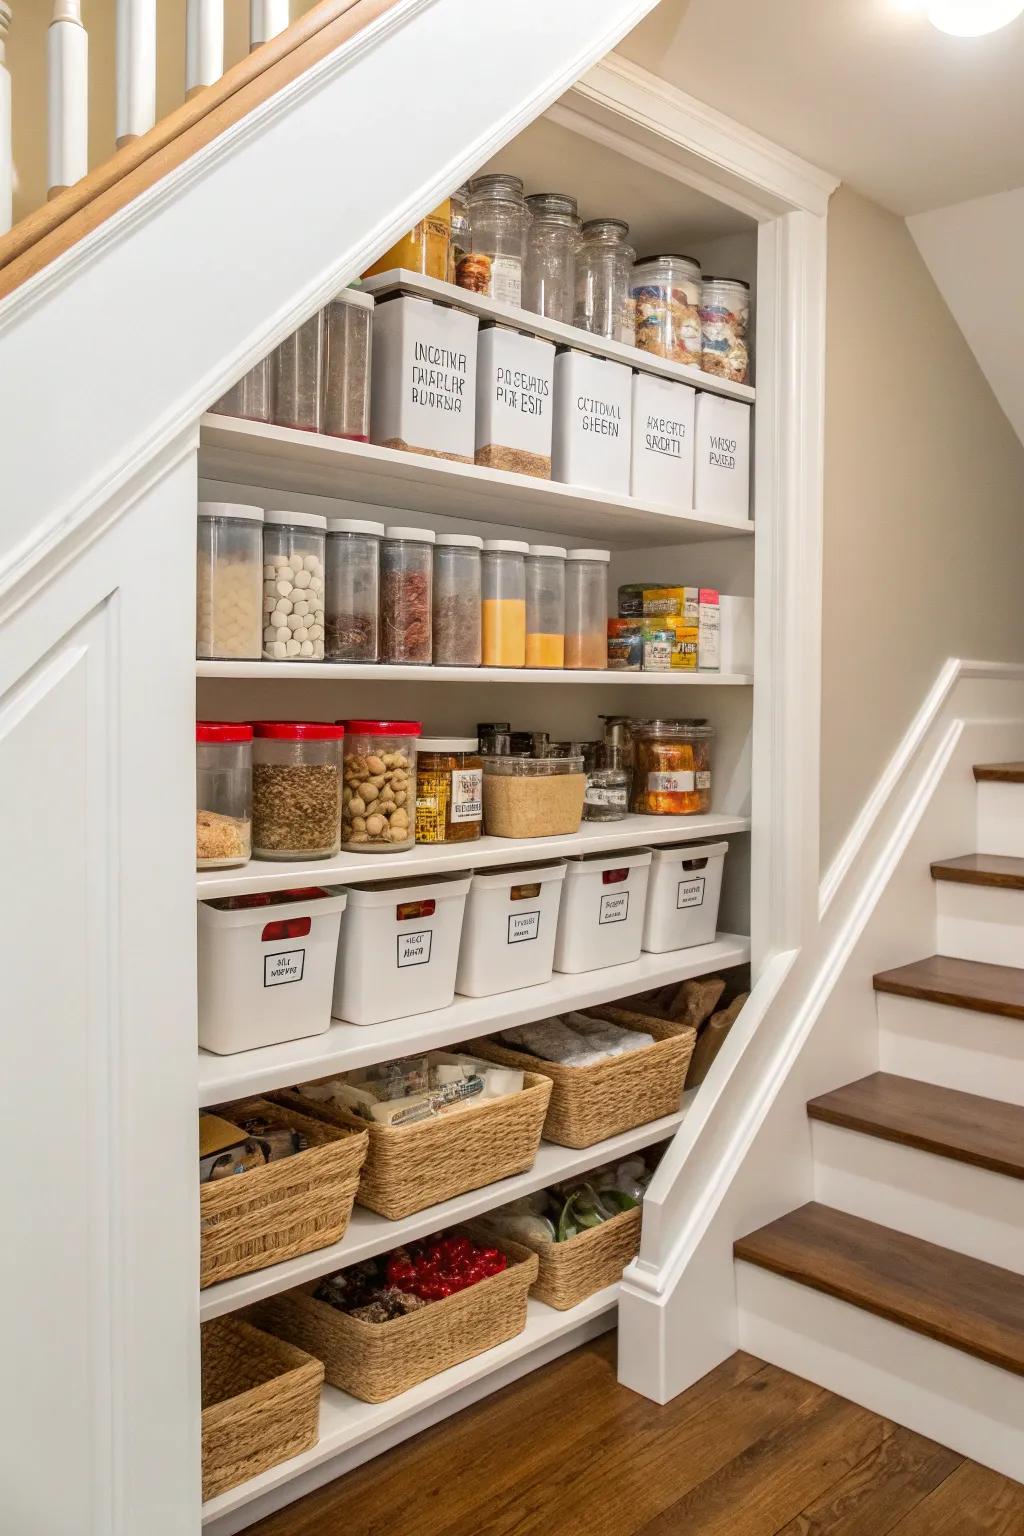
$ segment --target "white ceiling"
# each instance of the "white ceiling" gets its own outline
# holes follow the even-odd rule
[[[939,33],[923,17],[923,0],[664,0],[619,46],[619,52],[681,89],[797,153],[900,214],[914,213],[1024,185],[1024,16],[1000,32],[981,38],[955,38]]]

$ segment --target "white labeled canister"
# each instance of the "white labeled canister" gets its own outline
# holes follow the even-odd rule
[[[552,456],[552,479],[610,493],[629,493],[632,404],[632,371],[628,366],[573,350],[565,350],[555,357],[555,411]]]
[[[673,844],[653,849],[642,947],[646,952],[662,953],[714,942],[716,935],[725,855],[728,849],[727,841],[710,844]]]
[[[559,972],[578,973],[638,960],[640,954],[651,852],[648,848],[582,856],[568,861],[560,910],[553,968]]]
[[[439,876],[419,882],[401,878],[346,888],[348,902],[342,922],[335,979],[333,1012],[335,1016],[353,1024],[367,1025],[448,1007],[453,1002],[463,913],[472,875]]]
[[[748,405],[698,391],[695,414],[695,456],[694,505],[698,514],[725,515],[740,518],[749,518],[750,488],[750,439],[751,411]]]
[[[566,865],[560,861],[537,865],[476,871],[466,906],[456,983],[457,993],[475,997],[541,984],[551,979],[560,900]]]
[[[422,452],[470,463],[474,460],[476,376],[478,319],[474,316],[417,297],[403,296],[379,301],[374,312],[371,382],[371,439],[375,444]]]
[[[552,445],[554,344],[496,325],[481,330],[478,345],[476,393],[476,462],[485,466],[530,474],[540,478],[550,478]]]
[[[696,392],[692,387],[638,371],[633,379],[632,422],[632,449],[630,493],[634,497],[667,506],[678,512],[690,512],[693,507],[694,471],[694,427]]]

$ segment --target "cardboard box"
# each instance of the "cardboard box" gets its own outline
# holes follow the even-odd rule
[[[694,473],[694,426],[696,391],[692,387],[643,373],[635,373],[633,383],[630,495],[644,500],[669,506],[676,512],[690,512],[693,507]]]
[[[719,592],[714,589],[700,589],[698,605],[698,666],[701,671],[717,671],[721,669],[721,621]]]
[[[378,302],[374,314],[371,383],[371,439],[375,444],[422,452],[467,463],[474,462],[478,317],[417,297],[402,295]]]

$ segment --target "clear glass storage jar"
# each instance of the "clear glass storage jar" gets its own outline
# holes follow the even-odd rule
[[[482,560],[482,656],[484,666],[507,667],[524,667],[526,658],[526,594],[525,561],[530,547],[525,542],[497,539],[484,541]]]
[[[321,427],[321,390],[324,324],[323,311],[318,311],[275,349],[272,355],[272,371],[273,423],[279,426],[319,432]]]
[[[425,529],[392,526],[387,528],[381,555],[381,634],[380,657],[384,663],[426,665],[432,662],[432,576],[434,533]]]
[[[346,288],[324,310],[322,371],[321,430],[326,434],[365,442],[369,440],[370,410],[371,335],[373,304],[371,296]]]
[[[324,659],[324,614],[326,517],[275,509],[264,514],[263,559],[263,639],[264,659],[304,662]]]
[[[269,354],[256,364],[210,408],[212,413],[220,414],[267,423],[271,421],[271,358]]]
[[[402,269],[445,281],[449,276],[451,221],[451,204],[446,198],[441,204],[421,220],[361,275],[367,277],[396,269]]]
[[[233,503],[199,502],[197,520],[196,657],[202,659],[259,659],[261,652],[262,610],[262,543],[264,514],[261,508]]]
[[[253,723],[253,851],[257,857],[274,860],[330,857],[339,851],[343,726],[331,723],[262,721]]]
[[[580,226],[575,198],[564,194],[538,193],[525,199],[531,218],[528,234],[522,298],[522,307],[549,318],[572,325],[575,300],[575,267],[576,247]]]
[[[623,767],[598,766],[588,772],[585,792],[583,818],[589,821],[612,822],[624,819],[629,809],[630,775]]]
[[[468,198],[469,190],[467,185],[463,185],[452,193],[450,200],[450,234],[448,280],[455,284],[458,265],[462,258],[471,252],[471,241]]]
[[[545,758],[488,755],[483,757],[483,800],[485,833],[513,839],[565,835],[578,831],[581,822],[586,781],[583,757]]]
[[[251,725],[196,721],[196,869],[223,868],[245,864],[251,856],[252,752],[253,731]]]
[[[345,731],[342,818],[342,845],[357,852],[399,852],[414,846],[417,794],[417,741],[422,731],[420,722],[354,719],[341,722]]]
[[[632,779],[631,809],[638,813],[675,815],[704,814],[711,810],[711,743],[715,732],[711,727],[674,720],[650,720],[636,723],[633,728],[634,760]]]
[[[461,534],[436,535],[434,551],[433,582],[433,661],[436,665],[459,666],[480,666],[482,653],[481,606],[481,552],[484,540],[474,535]]]
[[[642,259],[634,266],[631,279],[631,299],[634,312],[635,344],[640,350],[684,364],[701,367],[701,270],[699,262],[683,255],[659,255]]]
[[[529,213],[524,199],[522,180],[514,175],[499,173],[477,177],[469,183],[468,201],[470,252],[459,261],[456,274],[459,287],[517,306],[522,304],[522,280]]]
[[[750,287],[745,281],[707,276],[703,281],[700,303],[702,338],[701,366],[704,371],[738,382],[747,382],[749,372],[748,336],[750,305]]]
[[[576,252],[574,324],[591,333],[629,344],[635,342],[630,294],[630,277],[637,253],[627,242],[629,227],[625,221],[614,219],[595,219],[584,222]]]
[[[330,660],[357,663],[374,663],[379,657],[380,548],[385,531],[383,524],[368,520],[340,518],[327,520],[324,622],[325,657]]]
[[[560,668],[564,666],[565,634],[566,550],[560,546],[530,545],[526,562],[526,666],[533,668]]]
[[[566,569],[565,665],[569,669],[605,670],[607,666],[608,569],[610,551],[597,549],[576,549],[568,551]]]
[[[415,840],[417,844],[461,843],[479,839],[482,827],[482,780],[483,766],[477,738],[424,738],[419,739],[416,760],[416,795]]]

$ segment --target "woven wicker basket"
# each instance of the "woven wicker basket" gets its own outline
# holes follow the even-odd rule
[[[307,1115],[289,1113],[290,1122],[305,1135],[310,1144],[307,1150],[236,1176],[200,1186],[201,1251],[200,1287],[252,1272],[339,1241],[347,1228],[368,1143],[366,1134],[329,1126]],[[226,1106],[220,1111],[228,1119],[235,1115],[280,1113],[278,1107],[266,1100],[254,1099]]]
[[[617,1215],[600,1225],[560,1243],[528,1244],[539,1256],[539,1274],[530,1294],[557,1310],[568,1310],[596,1292],[619,1281],[626,1265],[639,1253],[642,1209],[638,1208]]]
[[[332,1104],[312,1103],[293,1089],[271,1095],[279,1104],[313,1113],[339,1128],[368,1130],[369,1146],[356,1197],[358,1203],[394,1221],[453,1197],[530,1169],[536,1158],[552,1088],[549,1077],[527,1071],[522,1092],[484,1101],[430,1119],[399,1127],[370,1124]]]
[[[538,1274],[538,1256],[520,1245],[502,1241],[501,1247],[509,1257],[508,1269],[469,1288],[388,1323],[369,1323],[312,1298],[317,1282],[260,1302],[247,1313],[255,1322],[324,1362],[327,1382],[365,1402],[376,1403],[387,1401],[426,1379],[475,1356],[521,1333],[525,1326],[528,1293]]]
[[[202,1497],[207,1500],[316,1445],[319,1435],[319,1403],[324,1374],[323,1364],[285,1341],[267,1334],[235,1317],[221,1317],[202,1325]]]
[[[466,1051],[507,1066],[518,1066],[550,1078],[553,1089],[543,1130],[544,1139],[570,1148],[586,1148],[619,1133],[675,1112],[679,1108],[687,1067],[697,1037],[693,1028],[638,1015],[612,1006],[587,1009],[586,1014],[656,1036],[653,1045],[585,1067],[564,1066],[507,1048],[492,1039],[475,1040]]]

